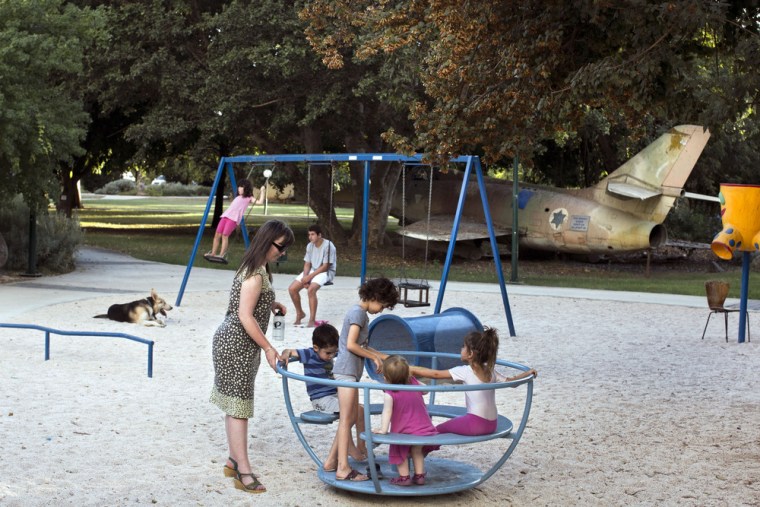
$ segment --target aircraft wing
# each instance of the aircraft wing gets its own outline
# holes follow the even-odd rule
[[[453,222],[453,217],[440,215],[439,216],[431,216],[429,223],[425,220],[420,220],[401,229],[399,233],[408,237],[422,240],[441,241],[450,241]],[[485,239],[489,238],[488,230],[484,222],[476,222],[463,217],[460,221],[457,236],[457,241],[473,240],[478,239]],[[507,229],[495,226],[494,231],[495,236],[502,236],[511,234],[511,229]]]
[[[607,187],[610,192],[626,197],[637,198],[641,200],[645,200],[662,194],[662,191],[655,191],[639,186],[634,185],[627,183],[618,183],[610,182]]]

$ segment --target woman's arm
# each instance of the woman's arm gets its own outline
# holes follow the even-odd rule
[[[387,434],[389,430],[390,422],[393,410],[393,398],[389,394],[385,393],[384,396],[384,401],[383,410],[381,416],[381,424],[380,428],[374,429],[372,431],[373,433],[382,434]]]
[[[437,379],[451,379],[452,377],[448,370],[436,370],[428,368],[416,366],[410,366],[410,374],[414,376],[419,377]]]
[[[273,370],[276,368],[277,361],[282,360],[278,353],[265,336],[256,320],[253,316],[253,312],[261,293],[262,287],[262,279],[261,275],[257,274],[246,279],[242,284],[240,295],[240,300],[238,312],[238,316],[247,334],[264,352],[267,362]]]

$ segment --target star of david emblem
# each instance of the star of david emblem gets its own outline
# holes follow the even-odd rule
[[[564,212],[565,211],[561,209],[554,212],[551,219],[550,223],[554,229],[558,229],[562,225],[565,220],[567,216]]]

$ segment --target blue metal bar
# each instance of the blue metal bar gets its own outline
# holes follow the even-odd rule
[[[374,448],[373,437],[371,426],[371,411],[370,394],[371,390],[368,386],[363,389],[364,395],[364,410],[365,432],[367,436],[366,443],[368,450]],[[375,457],[374,452],[367,452],[370,475],[376,493],[381,493],[382,489],[377,474],[375,467]]]
[[[751,253],[748,251],[744,251],[742,255],[742,272],[740,300],[740,315],[739,322],[738,343],[745,343],[745,334],[747,315],[748,289],[749,283],[749,275],[751,259]]]
[[[368,209],[370,204],[369,199],[370,169],[370,160],[366,160],[364,168],[363,204],[362,215],[362,250],[361,273],[360,283],[364,284],[366,277],[366,261],[367,253],[368,231]]]
[[[308,443],[300,427],[300,417],[295,415],[292,407],[292,403],[289,391],[289,385],[288,381],[290,377],[287,375],[281,375],[283,388],[283,392],[285,404],[292,426],[300,442],[311,458],[319,468],[322,468],[323,464],[312,448]],[[277,369],[279,370],[287,371],[286,366],[282,366],[278,364]]]
[[[314,162],[406,162],[413,163],[415,162],[427,165],[422,162],[423,154],[408,156],[398,154],[380,153],[343,153],[341,154],[281,154],[259,155],[248,155],[229,157],[225,157],[226,161],[234,163],[263,163]],[[451,163],[466,163],[471,156],[460,156],[450,159]]]
[[[498,247],[496,241],[492,219],[484,180],[480,160],[476,159],[474,162],[481,198],[492,250],[496,271],[498,278],[502,296],[503,303],[510,333],[512,337],[516,336],[510,307]],[[515,207],[518,200],[513,200]]]
[[[224,166],[227,158],[223,157],[220,161],[215,179],[211,189],[210,193],[198,231],[196,238],[177,297],[174,305],[180,306],[184,292],[202,237],[208,216],[212,201],[214,199],[222,177]]]
[[[457,235],[466,195],[466,190],[472,167],[472,156],[466,157],[466,167],[462,182],[457,208],[454,219],[450,240],[438,293],[434,314],[440,313],[448,277],[455,248]]]
[[[127,334],[121,333],[86,331],[67,331],[31,324],[22,324],[0,323],[0,328],[29,329],[37,330],[45,332],[45,360],[49,360],[50,338],[50,333],[66,336],[86,336],[123,338],[148,345],[148,363],[147,367],[148,373],[148,377],[152,378],[153,349],[154,343],[153,341]]]

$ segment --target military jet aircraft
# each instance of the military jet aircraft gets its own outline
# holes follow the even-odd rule
[[[684,195],[683,187],[710,136],[709,131],[700,126],[680,125],[665,133],[594,186],[582,189],[564,189],[520,183],[517,200],[519,245],[521,249],[550,251],[597,257],[640,251],[664,245],[669,237],[662,223],[678,197]],[[404,185],[397,188],[391,214],[402,221],[401,234],[419,240],[430,240],[434,250],[436,241],[448,243],[462,182],[462,173],[451,171],[447,173],[434,172],[431,201],[428,197],[431,192],[428,172],[419,170],[405,170]],[[467,185],[465,203],[457,236],[456,254],[475,259],[491,251],[477,182],[473,176]],[[513,213],[513,190],[511,182],[486,178],[486,191],[498,243],[508,244],[511,240]]]

